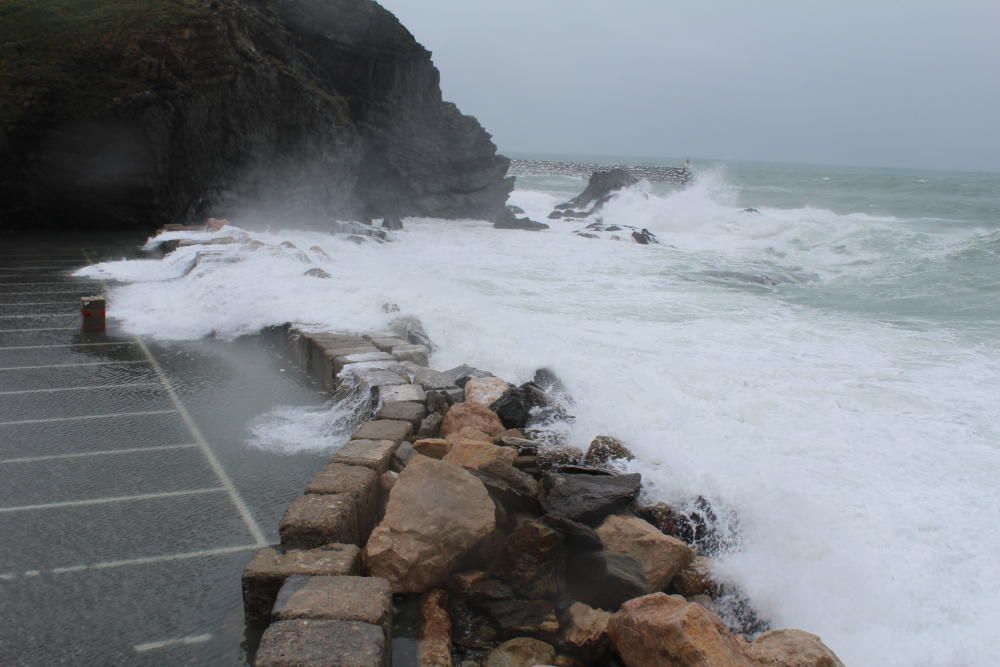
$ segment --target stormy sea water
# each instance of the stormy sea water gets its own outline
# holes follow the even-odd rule
[[[291,241],[298,249],[213,246],[217,261],[194,263],[197,247],[183,247],[162,259],[104,263],[82,271],[123,282],[110,292],[110,312],[134,333],[168,339],[241,336],[289,320],[337,330],[383,330],[391,317],[381,307],[388,302],[421,319],[436,346],[430,365],[444,369],[466,362],[521,383],[542,365],[556,371],[575,400],[568,439],[584,447],[596,433],[619,436],[635,451],[649,499],[686,504],[701,494],[714,506],[724,539],[716,558],[718,578],[741,589],[759,616],[774,626],[814,631],[850,665],[980,665],[994,662],[996,626],[1000,625],[1000,429],[996,417],[1000,386],[1000,174],[749,164],[694,164],[695,181],[683,188],[650,180],[615,197],[601,213],[605,222],[649,228],[662,242],[655,246],[577,236],[589,221],[545,220],[554,205],[581,192],[587,171],[528,161],[514,164],[519,183],[511,201],[552,228],[538,233],[494,230],[489,223],[412,219],[386,243],[354,244],[342,236],[285,230],[286,221],[272,219],[266,232],[232,220],[265,244]],[[248,446],[333,449],[342,442],[345,408],[334,405],[322,413],[289,408],[248,424]],[[324,268],[330,279],[303,276],[309,265]]]

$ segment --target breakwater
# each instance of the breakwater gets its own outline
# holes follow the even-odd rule
[[[711,609],[731,592],[713,579],[711,508],[688,515],[666,505],[642,503],[640,475],[625,470],[632,455],[627,446],[611,436],[596,436],[587,450],[532,439],[533,425],[567,418],[558,377],[541,369],[532,382],[517,386],[468,365],[441,372],[426,367],[431,345],[416,321],[403,318],[385,333],[310,332],[290,325],[269,330],[302,368],[341,399],[353,401],[361,420],[350,437],[287,510],[279,525],[281,544],[258,551],[243,575],[243,591],[248,628],[264,628],[254,662],[260,667],[287,665],[365,665],[416,664],[422,667],[536,665],[575,667],[623,663],[629,667],[714,664],[836,667],[841,661],[814,635],[796,630],[766,630],[752,641],[732,631]],[[401,613],[416,617],[403,633],[416,650],[393,661],[394,617]]]

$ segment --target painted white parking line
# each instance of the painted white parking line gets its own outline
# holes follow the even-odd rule
[[[117,341],[115,342],[77,343],[61,344],[34,345],[28,346],[14,346],[0,347],[0,351],[9,350],[43,349],[48,348],[84,347],[123,346],[134,345],[134,341]]]
[[[124,496],[119,496],[81,500],[7,507],[0,507],[0,513],[9,513],[73,507],[89,506],[121,502],[128,502],[175,497],[181,497],[226,492],[225,487],[212,487],[207,488]]]
[[[110,389],[139,388],[145,387],[160,386],[160,382],[137,382],[135,383],[107,384],[101,385],[92,385],[73,387],[66,387],[20,390],[0,391],[0,396],[17,395],[39,393],[54,393],[66,391],[84,391]]]
[[[79,330],[80,327],[47,327],[43,328],[27,328],[5,329],[0,329],[0,333],[34,332],[41,331],[70,331]]]
[[[192,645],[207,642],[212,638],[213,634],[205,633],[207,634],[194,635],[185,637],[162,640],[138,644],[133,647],[135,651],[140,653],[172,646],[181,645]]]
[[[38,295],[59,294],[77,294],[88,290],[81,289],[79,290],[49,290],[39,291],[17,292],[0,292],[0,296],[16,296]]]
[[[185,444],[156,446],[107,450],[61,454],[5,459],[0,459],[0,464],[18,464],[42,462],[56,460],[84,458],[96,456],[122,455],[129,454],[195,448],[199,447],[197,443],[183,443]]]
[[[197,558],[218,556],[257,550],[262,547],[257,544],[218,548],[157,556],[145,557],[59,567],[45,571],[29,570],[22,573],[0,573],[0,580],[15,580],[22,577],[38,576],[40,574],[62,574],[93,570],[103,570],[136,565],[149,565]]]
[[[175,414],[179,411],[175,409],[167,409],[163,410],[157,410],[113,413],[77,416],[34,419],[7,421],[0,422],[0,426],[5,426],[62,422],[84,420],[115,418],[137,416],[145,416],[169,414]]]
[[[65,286],[72,285],[82,285],[84,284],[97,286],[101,285],[98,281],[94,281],[89,281],[72,282],[62,281],[32,282],[13,281],[11,282],[0,282],[0,285],[16,286],[19,285],[61,285]],[[1,279],[6,276],[0,276]],[[92,289],[90,286],[88,289]]]
[[[30,318],[53,317],[60,317],[64,318],[69,317],[79,317],[78,313],[74,312],[69,313],[40,313],[34,314],[12,315],[4,315],[0,316],[0,319],[25,319]]]
[[[88,366],[117,365],[144,364],[149,363],[144,359],[140,360],[112,361],[82,362],[78,363],[39,365],[29,366],[7,367],[0,367],[0,371],[45,369],[52,368],[62,368]]]
[[[201,447],[206,458],[219,480],[224,486],[229,494],[231,500],[258,546],[264,546],[268,543],[263,532],[252,515],[248,507],[212,450],[208,445],[207,441],[199,428],[175,392],[172,384],[144,342],[138,337],[134,339],[144,353],[157,376],[161,381],[178,412],[196,441]]]
[[[80,262],[69,262],[65,264],[54,264],[50,266],[39,266],[35,265],[29,266],[0,266],[0,271],[39,271],[55,269],[71,269],[75,266],[80,266]]]

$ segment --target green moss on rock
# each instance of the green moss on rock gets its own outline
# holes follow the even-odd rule
[[[150,42],[165,41],[167,37],[184,30],[195,21],[211,15],[210,3],[206,0],[1,0],[0,5],[0,121],[6,125],[18,121],[26,109],[31,108],[33,113],[86,116],[104,107],[114,98],[143,90],[148,86],[149,72],[143,69],[140,45]]]

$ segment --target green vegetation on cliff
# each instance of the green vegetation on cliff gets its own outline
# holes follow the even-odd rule
[[[0,122],[6,125],[18,120],[26,107],[37,113],[84,117],[101,109],[116,97],[145,90],[152,73],[144,69],[140,46],[165,42],[165,36],[183,29],[193,21],[208,16],[211,12],[208,0],[0,0]]]

